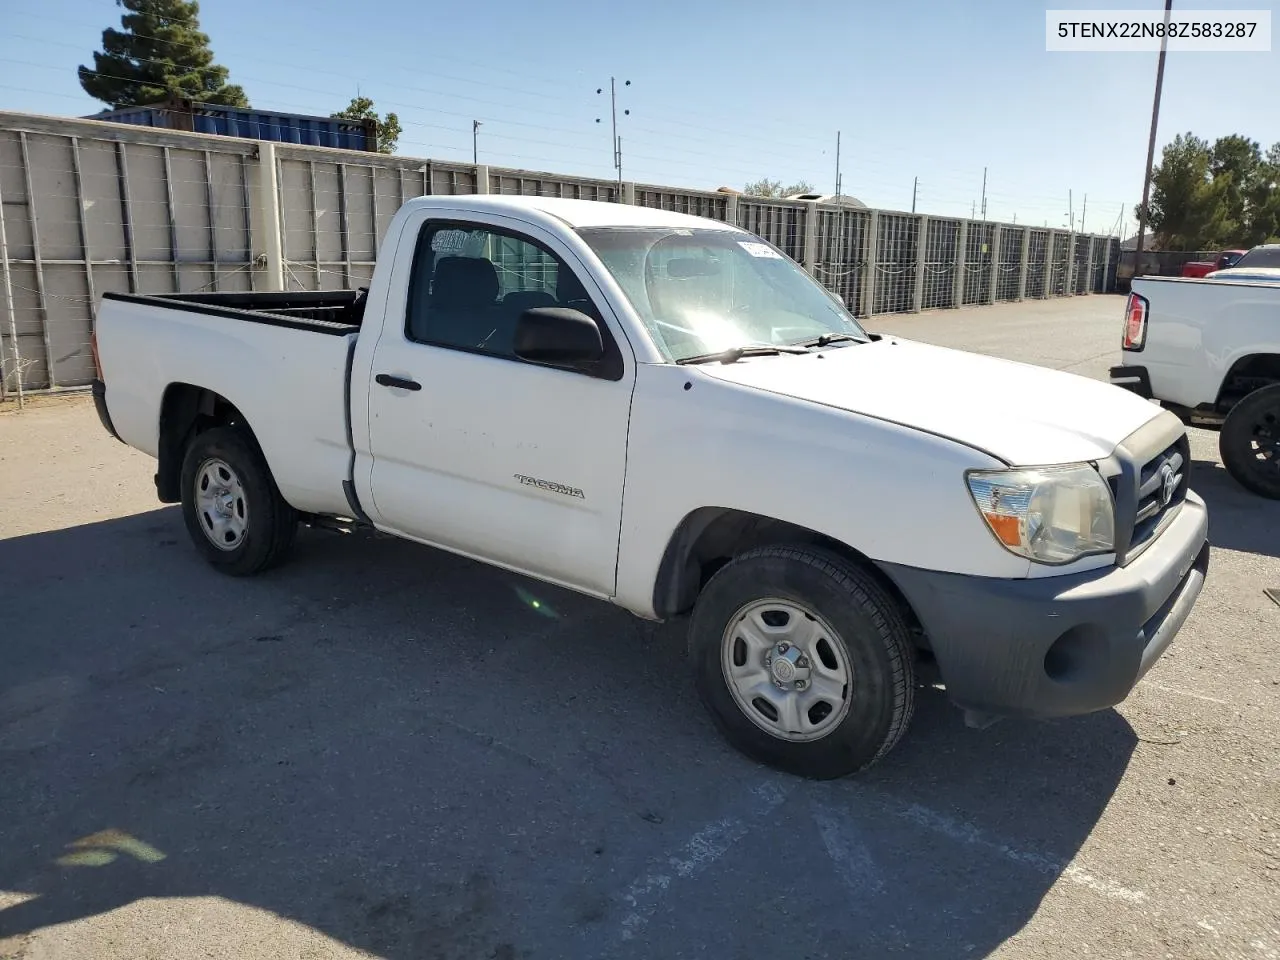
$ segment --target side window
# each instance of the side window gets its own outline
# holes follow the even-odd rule
[[[422,233],[413,264],[406,319],[406,336],[413,341],[514,358],[514,333],[519,316],[527,309],[544,306],[572,306],[600,319],[587,294],[571,271],[552,253],[534,242],[493,229],[429,223]]]

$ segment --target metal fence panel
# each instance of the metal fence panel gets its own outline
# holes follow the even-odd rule
[[[635,204],[722,221],[728,221],[728,197],[723,194],[683,192],[666,188],[638,184],[635,189]]]
[[[1048,231],[1041,229],[1031,229],[1029,238],[1026,289],[1026,298],[1042,298],[1045,294],[1049,255]]]
[[[1072,292],[1077,295],[1089,293],[1091,237],[1084,235],[1076,235],[1075,240]]]
[[[995,254],[992,248],[994,241],[994,224],[971,221],[968,225],[965,258],[965,278],[963,304],[987,303],[991,297],[992,262]]]
[[[838,296],[854,316],[865,316],[870,312],[869,306],[864,300],[864,277],[867,267],[867,247],[870,218],[869,212],[843,209],[818,209],[817,252],[814,275],[821,283]]]
[[[956,267],[959,249],[960,222],[956,220],[946,220],[930,218],[926,221],[923,287],[919,309],[925,310],[954,306],[954,300]]]
[[[999,243],[997,278],[994,298],[998,301],[1011,301],[1018,299],[1021,273],[1022,269],[1023,243],[1027,228],[1007,226],[1001,229]]]
[[[614,202],[618,199],[618,187],[616,182],[562,177],[547,174],[524,171],[503,171],[491,170],[489,177],[489,192],[496,194],[551,197]]]
[[[428,162],[426,166],[429,173],[430,189],[424,191],[421,195],[461,195],[477,193],[478,174],[475,168],[458,165]]]
[[[739,217],[738,222],[739,226],[771,242],[789,256],[798,261],[803,261],[804,228],[803,219],[807,211],[807,204],[763,201],[741,197],[738,204]]]
[[[0,388],[53,389],[86,385],[93,373],[89,341],[94,306],[104,291],[149,293],[265,289],[268,275],[262,225],[270,199],[259,195],[261,144],[255,141],[81,120],[0,113]],[[992,223],[649,185],[359,152],[276,143],[277,181],[275,204],[280,221],[284,284],[287,289],[333,289],[366,286],[391,219],[406,200],[419,196],[497,193],[625,202],[731,222],[767,239],[809,270],[859,316],[1016,299],[1114,289],[1120,253],[1118,239],[1063,234],[1011,226]],[[526,273],[539,265],[506,261],[526,254],[506,251],[503,266]]]
[[[1114,290],[1117,283],[1119,262],[1121,253],[1119,238],[1108,238],[1107,266],[1103,284],[1102,292]]]
[[[1067,284],[1067,277],[1071,254],[1070,245],[1070,236],[1065,233],[1054,233],[1050,264],[1051,274],[1051,293],[1055,296],[1063,296],[1068,293]]]
[[[913,309],[914,289],[918,262],[919,218],[909,214],[880,213],[878,220],[878,232],[876,240],[876,253],[873,313],[907,312]]]
[[[194,138],[141,130],[128,137],[103,133],[102,125],[28,117],[29,123],[0,122],[0,210],[4,243],[0,280],[6,284],[3,301],[6,316],[0,318],[0,391],[18,386],[19,376],[24,390],[83,386],[94,376],[90,343],[93,306],[105,291],[165,292],[207,289],[248,289],[251,263],[247,193],[242,159],[252,148],[225,138]]]

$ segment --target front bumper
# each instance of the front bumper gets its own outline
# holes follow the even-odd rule
[[[1109,368],[1109,380],[1112,385],[1128,390],[1145,399],[1152,400],[1153,395],[1149,372],[1145,366],[1133,365],[1123,365]]]
[[[1156,541],[1125,567],[1112,567],[1081,574],[1019,580],[963,576],[889,564],[880,565],[909,601],[928,636],[950,699],[963,708],[989,714],[1046,717],[1074,715],[1104,709],[1122,701],[1168,647],[1184,623],[1202,589],[1209,562],[1208,521],[1204,501],[1189,491],[1178,512]]]

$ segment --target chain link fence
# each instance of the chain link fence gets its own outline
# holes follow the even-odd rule
[[[638,204],[733,223],[771,242],[802,265],[859,316],[1113,290],[1120,250],[1116,238],[805,201],[769,200],[747,196],[230,138],[88,121],[0,112],[0,395],[17,390],[40,391],[84,387],[94,376],[90,340],[94,307],[105,291],[140,293],[265,290],[280,276],[286,289],[325,290],[368,286],[382,239],[398,207],[413,196],[481,193],[557,197]],[[268,242],[268,223],[279,222],[279,244]],[[538,269],[535,264],[512,264],[512,270]]]

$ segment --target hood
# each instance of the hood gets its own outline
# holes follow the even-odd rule
[[[886,336],[883,340],[829,349],[807,355],[783,355],[746,358],[732,364],[708,363],[697,368],[716,379],[896,423],[937,434],[986,451],[1013,465],[1037,465],[1095,460],[1110,455],[1121,440],[1161,413],[1161,408],[1121,388],[1074,374]]]

